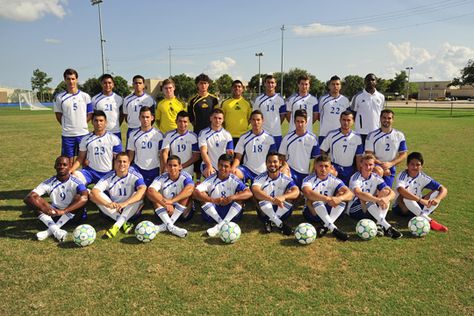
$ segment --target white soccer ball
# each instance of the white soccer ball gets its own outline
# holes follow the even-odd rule
[[[418,237],[422,237],[426,235],[430,232],[430,225],[429,221],[425,218],[420,216],[416,216],[411,219],[408,223],[408,228],[412,234],[413,235]]]
[[[356,232],[359,237],[364,240],[370,240],[377,236],[377,226],[375,222],[369,219],[361,219],[356,225]]]
[[[135,235],[138,240],[145,243],[149,242],[155,238],[157,233],[156,232],[156,226],[150,221],[142,221],[136,226],[135,231]]]
[[[237,224],[233,222],[229,222],[222,225],[220,230],[219,235],[221,239],[224,243],[234,243],[240,238],[241,234],[241,230],[238,224]]]
[[[295,232],[295,237],[297,241],[301,244],[308,244],[312,243],[316,239],[317,235],[315,227],[312,224],[308,223],[301,223],[296,227]]]
[[[88,224],[83,224],[76,227],[73,232],[73,240],[78,246],[85,247],[91,244],[95,241],[96,237],[96,233],[95,228]]]

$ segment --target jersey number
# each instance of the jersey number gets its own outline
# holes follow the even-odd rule
[[[144,149],[148,149],[146,148],[151,149],[153,147],[152,144],[152,142],[150,141],[142,141],[142,147],[140,148]]]
[[[263,151],[263,145],[259,144],[261,145],[253,145],[253,153],[257,153],[257,152],[259,153]]]
[[[180,152],[185,152],[186,150],[186,144],[179,144],[177,147],[177,151]]]
[[[60,197],[62,201],[64,201],[66,197],[66,193],[62,192],[59,194],[59,198]]]
[[[385,151],[390,151],[390,144],[387,143],[385,149]]]
[[[77,103],[73,103],[73,109],[74,111],[77,110],[78,106],[77,107]]]
[[[221,195],[222,198],[226,198],[226,193],[227,192],[223,191],[222,190]]]
[[[104,111],[112,111],[112,104],[105,104],[105,108]]]
[[[336,107],[331,107],[331,112],[329,113],[333,114],[337,114],[336,115],[340,114],[340,108]]]
[[[267,104],[267,112],[270,111],[274,111],[275,107],[274,104]]]
[[[101,155],[105,154],[105,147],[94,147],[94,155]]]
[[[125,196],[127,195],[126,188],[119,188],[119,196]]]
[[[342,146],[344,149],[344,154],[346,152],[348,145],[344,145]]]

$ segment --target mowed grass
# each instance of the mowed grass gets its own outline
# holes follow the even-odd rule
[[[34,112],[0,108],[0,294],[2,299],[0,315],[35,314],[150,314],[305,314],[412,314],[416,313],[466,315],[474,313],[473,235],[473,197],[471,186],[474,176],[472,159],[474,152],[474,112],[456,111],[453,118],[447,111],[423,111],[416,115],[410,110],[396,110],[395,126],[405,133],[409,149],[420,151],[425,155],[425,171],[450,189],[448,197],[433,216],[451,229],[447,234],[432,232],[423,239],[412,238],[406,229],[407,218],[389,217],[390,221],[402,229],[405,236],[399,241],[383,237],[367,242],[360,241],[354,233],[355,222],[347,218],[340,219],[337,225],[351,233],[351,240],[342,244],[331,236],[318,239],[308,247],[297,244],[293,238],[274,233],[267,235],[261,233],[261,225],[254,210],[247,210],[241,223],[242,237],[235,245],[223,245],[219,239],[206,237],[205,231],[208,227],[197,213],[191,222],[182,225],[191,233],[183,240],[164,232],[149,244],[141,244],[133,237],[121,233],[113,240],[98,239],[90,247],[78,248],[71,241],[60,245],[52,239],[42,242],[35,241],[35,233],[45,227],[22,203],[22,198],[40,182],[54,174],[53,161],[60,151],[60,129],[52,112]],[[98,215],[97,208],[88,203],[89,216],[86,222],[92,224],[101,236],[111,223]],[[299,208],[289,220],[292,226],[304,221]],[[143,218],[158,222],[149,206],[145,210]],[[70,233],[78,223],[70,223],[65,227]]]

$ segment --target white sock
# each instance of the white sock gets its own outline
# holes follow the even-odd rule
[[[174,203],[174,212],[171,217],[171,220],[173,224],[174,224],[186,209],[187,208],[178,203]]]
[[[428,208],[426,207],[423,208],[423,214],[426,216],[430,215],[439,205],[438,203],[438,205],[434,205]],[[429,199],[433,199],[437,197],[439,195],[439,191],[436,191],[432,192],[429,198]]]
[[[413,214],[417,216],[421,216],[431,221],[431,218],[427,215],[430,213],[425,213],[420,207],[418,203],[415,201],[404,198],[403,201],[405,205]]]
[[[44,223],[53,234],[58,230],[60,229],[56,223],[54,221],[51,216],[41,213],[38,217],[38,219]]]
[[[331,210],[330,217],[333,223],[337,220],[344,211],[346,204],[344,201],[337,206],[332,208]]]
[[[260,201],[259,204],[259,206],[261,210],[265,215],[269,217],[269,218],[276,226],[280,227],[282,223],[282,222],[273,209],[273,205],[268,201]]]
[[[223,221],[227,222],[231,222],[233,218],[237,216],[240,212],[242,210],[242,206],[235,202],[233,202],[227,214],[223,220]]]
[[[113,209],[109,208],[104,205],[97,205],[100,210],[106,215],[116,221],[119,218],[120,214]]]
[[[285,201],[284,203],[283,201],[283,207],[278,207],[276,212],[276,216],[279,218],[280,218],[284,215],[289,211],[290,211],[293,206],[291,203]]]
[[[156,209],[155,212],[162,221],[167,226],[173,225],[173,223],[165,208],[164,207],[160,207]]]
[[[222,222],[222,219],[217,212],[213,203],[208,202],[203,205],[202,204],[202,209],[206,214],[212,218],[218,223]]]
[[[377,223],[386,229],[387,229],[392,226],[385,220],[385,217],[388,211],[388,208],[384,210],[379,207],[376,203],[370,202],[367,205],[368,212],[376,219]]]
[[[63,225],[67,223],[70,219],[74,218],[75,215],[72,213],[67,213],[63,215],[62,215],[56,223],[57,226],[61,228]]]
[[[325,224],[324,226],[328,228],[331,232],[332,231],[337,227],[334,225],[332,220],[327,211],[326,207],[324,203],[320,201],[316,201],[312,203],[313,208],[315,209],[316,213],[321,219],[324,223]]]

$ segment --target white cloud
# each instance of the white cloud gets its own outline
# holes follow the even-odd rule
[[[0,0],[0,18],[24,22],[33,22],[49,14],[53,15],[59,18],[63,18],[66,14],[64,6],[67,2],[67,0]]]
[[[61,44],[62,42],[61,40],[57,39],[50,38],[46,38],[45,40],[44,38],[44,42],[50,44]]]
[[[236,64],[235,60],[229,57],[225,57],[221,60],[215,60],[210,62],[206,68],[205,71],[211,78],[217,78],[221,76],[223,74],[230,74],[232,69]]]
[[[432,59],[433,59],[433,55],[429,53],[426,49],[422,48],[412,47],[411,42],[404,42],[397,45],[390,42],[389,41],[388,46],[398,63],[402,64],[406,62],[413,64],[418,64],[423,63]]]
[[[337,26],[325,25],[318,23],[313,23],[308,25],[302,26],[297,26],[292,29],[295,35],[300,36],[330,35],[361,35],[372,32],[377,31],[377,29],[369,26],[361,26],[357,27],[347,26]]]

